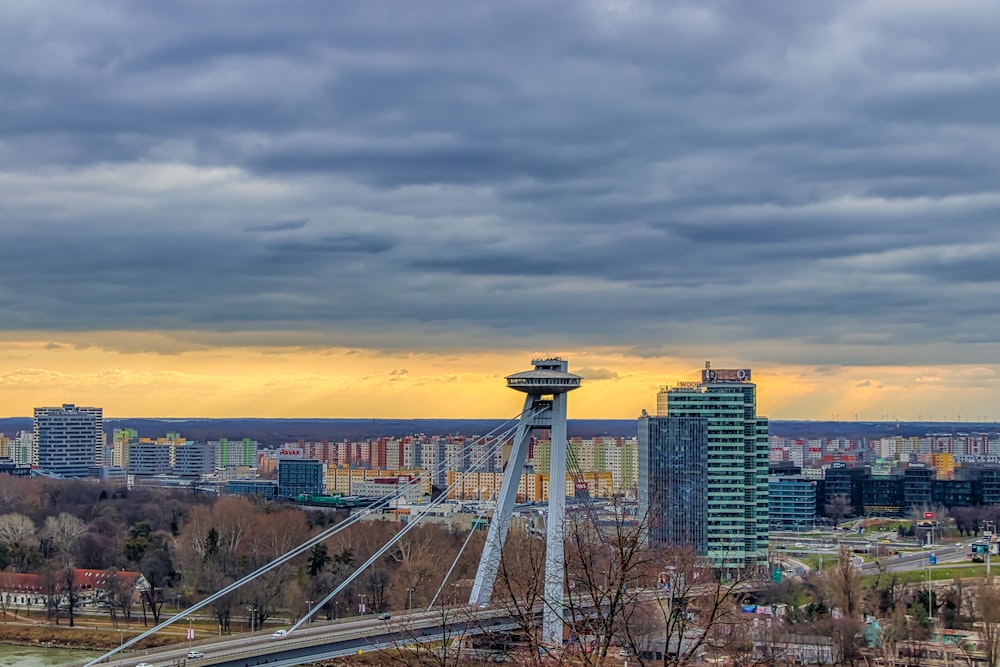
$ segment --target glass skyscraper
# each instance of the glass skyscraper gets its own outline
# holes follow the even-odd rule
[[[706,555],[717,567],[742,568],[767,564],[769,518],[768,497],[768,419],[756,416],[756,386],[752,383],[750,369],[712,369],[705,367],[701,382],[684,382],[663,390],[658,397],[658,410],[667,409],[663,417],[705,420],[705,474],[700,486],[706,502]],[[640,466],[647,466],[645,476],[640,468],[640,503],[644,484],[648,484],[645,502],[656,503],[658,498],[670,498],[671,491],[655,488],[650,465],[660,455],[652,447],[642,450],[643,422],[640,418]],[[678,442],[659,445],[667,453],[681,446]],[[647,442],[652,443],[651,436],[650,418],[645,426]],[[674,437],[684,439],[684,431],[677,430]],[[660,507],[664,514],[670,511],[668,507]]]
[[[638,435],[638,454],[639,462],[638,485],[639,516],[648,523],[650,544],[658,547],[667,545],[690,546],[701,556],[707,555],[707,496],[705,492],[705,481],[707,477],[707,420],[703,418],[665,417],[644,416],[639,418]]]

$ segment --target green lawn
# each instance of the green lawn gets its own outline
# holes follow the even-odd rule
[[[952,580],[959,576],[964,579],[972,579],[985,577],[986,571],[985,563],[969,563],[967,564],[952,564],[930,567],[930,580],[935,581],[943,581]],[[900,582],[905,583],[922,582],[927,581],[928,576],[926,570],[922,569],[905,572],[882,574],[883,581],[895,574]],[[874,582],[877,575],[865,575],[862,581],[870,587]]]
[[[897,520],[886,520],[886,521],[876,526],[872,526],[864,529],[864,534],[867,535],[874,533],[893,532],[898,532],[900,525],[908,529],[912,523],[911,521]]]

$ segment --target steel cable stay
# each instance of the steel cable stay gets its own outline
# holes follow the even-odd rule
[[[340,584],[320,601],[288,630],[288,634],[291,634],[354,581],[417,525],[426,514],[422,513],[417,519],[411,521]],[[482,459],[476,462],[460,475],[438,498],[427,505],[428,510],[436,507],[446,501],[450,491],[460,486],[466,475],[479,471],[496,452],[506,439],[519,427],[519,423],[494,439]]]
[[[328,528],[266,564],[182,611],[166,619],[162,622],[113,649],[85,663],[82,667],[91,667],[129,648],[146,638],[198,611],[300,555],[304,553],[361,520],[362,515],[357,514]],[[528,410],[523,410],[520,414],[502,423],[486,434],[470,441],[459,450],[459,455],[463,455],[474,447],[490,439],[500,442],[518,427]],[[381,509],[397,498],[403,495],[404,491],[396,490],[377,500],[369,509]],[[413,482],[418,482],[429,473],[435,473],[445,471],[452,460],[444,459],[428,472],[414,478]],[[502,437],[497,437],[496,433],[508,426],[511,422],[515,422],[514,426],[503,432]]]
[[[578,497],[576,491],[580,488],[586,488],[586,493],[581,504],[599,539],[605,547],[609,547],[609,540],[600,522],[595,503],[585,480],[574,451],[568,444],[566,450],[567,454],[568,470],[574,481],[574,498]]]
[[[466,539],[445,575],[438,589],[427,607],[427,611],[431,611],[433,607],[458,563],[459,559],[466,549],[471,541],[472,536],[475,534],[475,528],[479,520],[481,520],[485,513],[485,506],[481,505],[475,521],[472,525]],[[547,408],[541,407],[537,407],[532,410],[525,410],[517,428],[522,428],[537,416],[547,411]],[[494,484],[491,494],[490,501],[495,503],[497,494],[500,487]]]
[[[455,568],[459,560],[471,541],[472,536],[475,534],[476,527],[485,514],[485,506],[480,502],[480,508],[464,542],[442,580],[441,584],[427,607],[427,611],[431,611],[433,607],[444,588]],[[494,485],[493,489],[490,496],[490,502],[495,502],[498,486]]]

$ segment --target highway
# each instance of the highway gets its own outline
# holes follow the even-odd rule
[[[887,572],[900,572],[921,569],[929,565],[929,557],[932,553],[936,558],[938,565],[956,562],[967,562],[967,549],[954,546],[939,546],[931,549],[925,549],[919,552],[901,553],[897,556],[891,556],[880,559],[883,570]],[[879,562],[866,562],[861,569],[863,574],[875,574],[879,572]]]
[[[875,561],[865,562],[859,566],[863,574],[877,574],[880,570],[880,563],[884,572],[901,572],[922,569],[927,566],[931,554],[935,555],[938,565],[967,561],[968,548],[951,545],[935,545],[931,548],[913,551],[915,545],[911,542],[893,540],[889,542],[882,541],[891,538],[896,534],[888,533],[873,535],[866,539],[852,535],[848,537],[842,537],[832,532],[829,538],[811,539],[791,534],[780,535],[777,539],[779,545],[775,553],[783,555],[790,561],[798,562],[795,557],[799,555],[821,555],[835,558],[841,546],[852,549],[869,546],[879,546],[899,553],[895,555],[884,556]]]
[[[246,633],[151,650],[131,652],[121,656],[115,655],[102,665],[110,667],[132,667],[140,662],[150,663],[157,667],[185,664],[189,667],[249,667],[266,664],[270,667],[289,667],[313,660],[327,659],[387,648],[413,646],[419,643],[440,641],[458,636],[513,629],[516,625],[504,611],[492,609],[482,610],[463,606],[446,610],[420,611],[392,616],[389,620],[381,620],[373,616],[314,623],[280,639],[273,638],[270,631],[253,635]],[[205,658],[185,660],[189,650],[204,652]]]
[[[440,641],[458,636],[513,629],[517,626],[504,610],[461,607],[395,614],[390,619],[381,620],[374,616],[353,617],[336,621],[317,621],[279,640],[271,637],[273,629],[255,634],[243,633],[144,651],[136,651],[114,656],[101,665],[112,667],[132,667],[142,661],[158,667],[185,665],[189,667],[249,667],[266,664],[270,667],[289,667],[313,660],[328,659],[393,647],[414,646],[421,643]],[[880,558],[882,572],[899,572],[927,567],[929,554],[934,554],[939,564],[966,561],[967,549],[954,546],[939,547]],[[856,539],[842,540],[837,545],[811,540],[801,540],[779,553],[794,554],[821,553],[834,557],[841,546],[853,547],[863,542]],[[867,562],[860,565],[862,574],[874,574],[879,571],[880,562]],[[189,649],[204,652],[205,658],[186,660]],[[880,545],[894,550],[914,546],[906,543]]]

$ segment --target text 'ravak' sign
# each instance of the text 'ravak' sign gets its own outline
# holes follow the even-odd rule
[[[751,382],[751,369],[704,369],[702,372],[702,382],[706,383],[713,382]]]
[[[303,458],[303,449],[300,447],[293,447],[283,446],[278,451],[278,459],[299,459]]]

